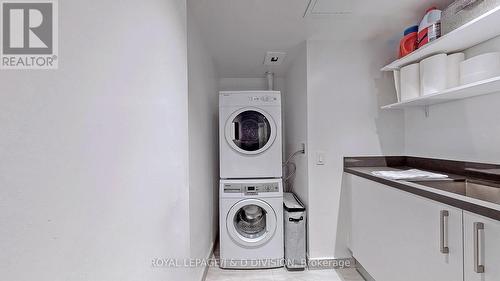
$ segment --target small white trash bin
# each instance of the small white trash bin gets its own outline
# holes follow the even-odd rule
[[[285,265],[288,270],[303,270],[307,267],[306,254],[306,210],[304,206],[296,196],[292,193],[284,193],[284,230],[285,252]]]

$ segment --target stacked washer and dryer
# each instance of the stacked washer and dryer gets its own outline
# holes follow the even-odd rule
[[[281,96],[279,91],[251,91],[229,92],[220,92],[219,101],[220,165],[220,259],[222,268],[272,268],[281,266],[284,254],[283,231],[283,195],[282,172]]]

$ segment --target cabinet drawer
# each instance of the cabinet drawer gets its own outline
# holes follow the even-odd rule
[[[388,186],[353,175],[351,179],[352,197],[352,219],[351,248],[354,256],[376,280],[387,281],[459,281],[463,279],[463,248],[462,225],[462,210],[424,198],[398,190]]]
[[[463,226],[464,236],[464,265],[465,281],[496,281],[500,280],[500,222],[468,212],[464,211],[464,222]]]

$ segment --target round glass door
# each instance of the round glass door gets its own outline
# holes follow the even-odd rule
[[[259,246],[267,242],[273,235],[276,229],[276,215],[270,206],[266,203],[260,200],[254,199],[248,199],[239,202],[232,207],[226,220],[228,231],[232,238],[239,244],[249,247]]]
[[[238,210],[236,214],[233,219],[234,225],[239,234],[247,238],[253,239],[258,238],[265,235],[266,229],[266,212],[263,208],[256,205],[246,205]]]
[[[273,143],[276,136],[276,127],[270,115],[259,109],[254,108],[250,109],[245,109],[235,112],[229,119],[226,126],[226,138],[228,142],[235,150],[245,154],[258,154],[268,149]]]

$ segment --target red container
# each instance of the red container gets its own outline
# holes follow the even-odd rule
[[[399,58],[401,58],[411,53],[417,49],[417,41],[418,37],[417,32],[413,32],[403,37],[400,42]]]

